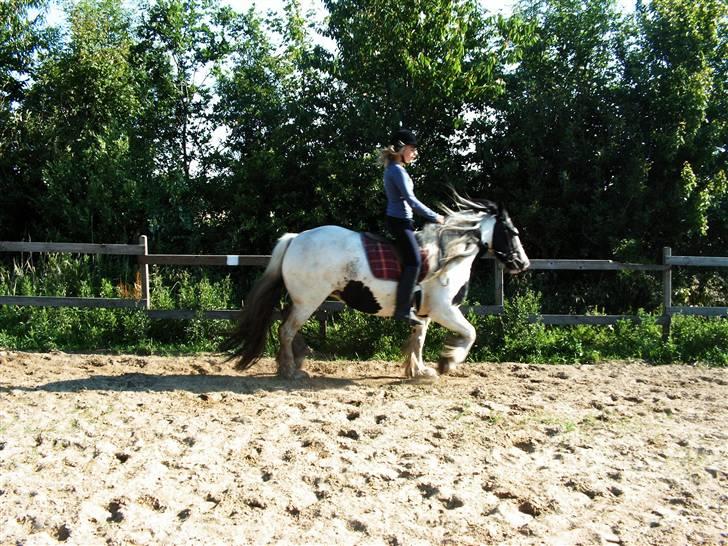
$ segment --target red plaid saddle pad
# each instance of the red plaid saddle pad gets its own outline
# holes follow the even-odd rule
[[[362,233],[361,238],[370,267],[375,277],[384,280],[399,280],[401,273],[401,263],[393,245],[391,243],[380,240],[367,233]],[[421,249],[422,267],[421,267],[418,281],[422,281],[427,274],[429,269],[427,258],[428,254],[425,250]]]

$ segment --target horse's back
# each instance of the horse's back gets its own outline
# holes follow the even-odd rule
[[[338,225],[323,225],[305,231],[300,233],[299,236],[307,235],[307,237],[326,238],[330,238],[338,240],[353,236],[358,236],[358,232],[352,230]]]
[[[353,250],[361,246],[360,237],[359,233],[343,227],[335,225],[324,225],[299,233],[295,240],[295,245],[299,247],[304,247],[310,251],[321,250],[334,248]]]
[[[283,276],[290,291],[293,283],[320,284],[333,291],[348,279],[357,278],[363,274],[367,265],[359,233],[340,226],[328,225],[301,232],[290,244],[283,261]]]

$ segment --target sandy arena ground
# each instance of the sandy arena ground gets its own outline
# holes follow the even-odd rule
[[[728,370],[618,362],[589,366],[553,366],[479,363],[466,365],[458,374],[427,385],[402,381],[400,365],[386,362],[309,362],[307,368],[315,377],[298,383],[275,379],[269,359],[244,374],[233,371],[217,354],[181,358],[2,352],[0,356],[0,544],[124,545],[129,544],[342,544],[645,545],[728,544]]]

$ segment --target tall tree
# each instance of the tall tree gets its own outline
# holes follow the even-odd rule
[[[286,207],[282,169],[283,161],[293,143],[284,136],[286,126],[292,123],[289,116],[290,98],[290,80],[293,70],[287,51],[277,52],[268,26],[252,9],[234,19],[227,29],[233,46],[227,67],[217,71],[216,93],[220,98],[214,108],[215,125],[226,132],[220,147],[212,157],[214,162],[210,179],[204,195],[209,208],[207,227],[208,239],[226,242],[230,247],[245,252],[267,252],[273,240],[285,229],[293,230],[293,225],[282,225],[290,218],[275,216],[281,202]]]
[[[376,168],[372,153],[376,147],[385,144],[392,130],[401,124],[415,130],[421,139],[421,158],[413,170],[422,197],[431,202],[447,199],[449,184],[462,189],[468,186],[468,175],[465,171],[468,150],[477,136],[465,131],[471,119],[489,108],[503,87],[497,77],[498,67],[512,61],[516,48],[506,46],[509,39],[517,44],[529,34],[524,26],[485,16],[475,1],[421,0],[409,3],[405,7],[382,0],[346,0],[325,2],[330,12],[327,34],[338,46],[329,68],[340,95],[331,118],[337,122],[335,137],[342,150],[348,150],[346,169],[325,192],[334,195],[340,185],[357,185],[356,198],[372,216],[380,216],[382,205],[380,171]],[[359,175],[353,180],[347,173]]]
[[[226,29],[233,15],[231,8],[222,8],[214,0],[160,0],[144,6],[142,20],[138,28],[134,57],[138,68],[142,110],[139,120],[138,146],[144,158],[149,180],[147,197],[150,230],[153,237],[177,248],[195,248],[200,246],[199,225],[205,215],[204,204],[198,200],[200,188],[207,183],[207,166],[214,143],[211,119],[215,67],[224,61],[230,50]]]
[[[621,25],[614,3],[600,0],[555,0],[548,2],[536,0],[520,3],[519,14],[537,28],[537,39],[525,49],[522,60],[504,73],[505,91],[498,99],[491,117],[482,120],[482,132],[491,135],[478,146],[477,155],[482,167],[483,183],[493,197],[517,205],[522,211],[517,218],[527,226],[524,236],[526,246],[537,256],[595,257],[610,247],[611,226],[602,224],[611,215],[609,194],[619,174],[623,120],[618,103],[619,77],[616,54],[620,45]]]
[[[0,238],[15,239],[25,237],[36,218],[32,212],[31,201],[40,188],[32,185],[25,175],[25,167],[34,162],[25,128],[25,104],[28,90],[39,56],[44,49],[52,44],[54,37],[52,32],[44,28],[42,14],[47,0],[8,0],[0,3],[0,207],[4,211],[0,218]]]
[[[656,250],[663,245],[696,244],[708,233],[709,213],[714,205],[726,199],[726,180],[727,156],[725,150],[728,116],[725,106],[726,56],[725,30],[728,6],[719,0],[701,0],[693,3],[683,0],[652,0],[648,5],[638,3],[636,17],[638,47],[626,55],[626,87],[630,117],[640,122],[629,145],[643,160],[644,213],[639,224],[641,242]]]
[[[36,196],[36,205],[45,225],[43,236],[74,240],[130,240],[140,229],[136,203],[138,184],[129,174],[129,126],[139,106],[135,94],[134,75],[129,56],[131,44],[129,16],[118,0],[82,0],[71,7],[69,14],[70,38],[68,44],[46,60],[37,75],[28,99],[28,130],[33,134],[36,168],[27,172],[42,182],[43,194]]]

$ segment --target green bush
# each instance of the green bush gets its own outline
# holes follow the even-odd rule
[[[501,356],[501,360],[536,362],[542,361],[544,353],[549,351],[549,347],[554,343],[553,335],[542,323],[529,321],[529,317],[540,314],[540,296],[528,290],[522,294],[504,302],[504,308],[502,317],[503,329],[503,346]]]
[[[467,317],[469,321],[475,327],[477,336],[471,351],[469,358],[474,361],[496,361],[501,360],[501,355],[503,348],[503,322],[500,316],[486,315],[477,315],[471,312]]]
[[[728,366],[728,321],[720,318],[707,318],[691,316],[682,316],[678,315],[673,317],[671,332],[672,341],[675,347],[675,360],[683,362],[696,362],[712,364],[723,366]]]
[[[319,354],[333,358],[347,358],[396,360],[401,358],[401,348],[406,339],[408,329],[403,325],[395,322],[391,319],[385,319],[361,313],[347,308],[327,320],[326,336],[322,338],[319,333],[318,321],[310,320],[304,328],[303,333],[311,347]]]
[[[613,326],[578,325],[574,326],[548,326],[530,319],[541,314],[541,296],[529,290],[525,290],[505,302],[503,314],[497,317],[471,315],[469,319],[477,329],[478,337],[469,358],[476,361],[511,361],[553,363],[589,363],[612,359],[641,359],[654,363],[681,362],[701,362],[713,365],[726,365],[728,360],[728,320],[699,317],[674,317],[670,339],[664,340],[659,317],[639,310],[635,320],[624,320]]]
[[[652,363],[697,362],[722,366],[728,366],[728,320],[679,315],[673,318],[670,340],[664,341],[659,316],[639,311],[635,320],[624,320],[613,326],[548,326],[535,320],[542,312],[542,295],[526,287],[518,287],[517,292],[505,301],[503,314],[496,316],[478,316],[471,312],[468,319],[476,329],[477,337],[469,357],[471,361],[512,361],[546,363],[588,363],[612,359],[642,359]],[[226,321],[206,320],[200,317],[189,320],[151,320],[142,310],[21,307],[0,305],[0,346],[7,349],[44,351],[56,349],[81,350],[139,351],[156,353],[215,351],[232,324]],[[46,259],[0,269],[0,294],[99,297],[120,297],[135,280],[135,268],[69,256],[49,255]],[[401,323],[345,309],[342,313],[327,318],[327,334],[321,337],[319,320],[310,319],[301,332],[319,358],[402,359],[401,350],[410,330]],[[192,309],[199,310],[237,308],[239,299],[229,275],[214,279],[203,273],[194,274],[185,269],[154,268],[151,277],[152,308],[157,309]],[[436,361],[449,331],[433,323],[429,328],[424,354],[426,361]],[[266,354],[272,357],[277,351],[277,330],[280,322],[274,322],[266,347]],[[488,290],[470,292],[487,298]]]
[[[640,309],[636,321],[628,320],[621,321],[615,326],[614,331],[605,344],[606,354],[611,358],[633,358],[642,359],[656,363],[670,362],[673,349],[671,342],[664,343],[662,339],[662,327],[657,321],[658,316],[650,315]]]

